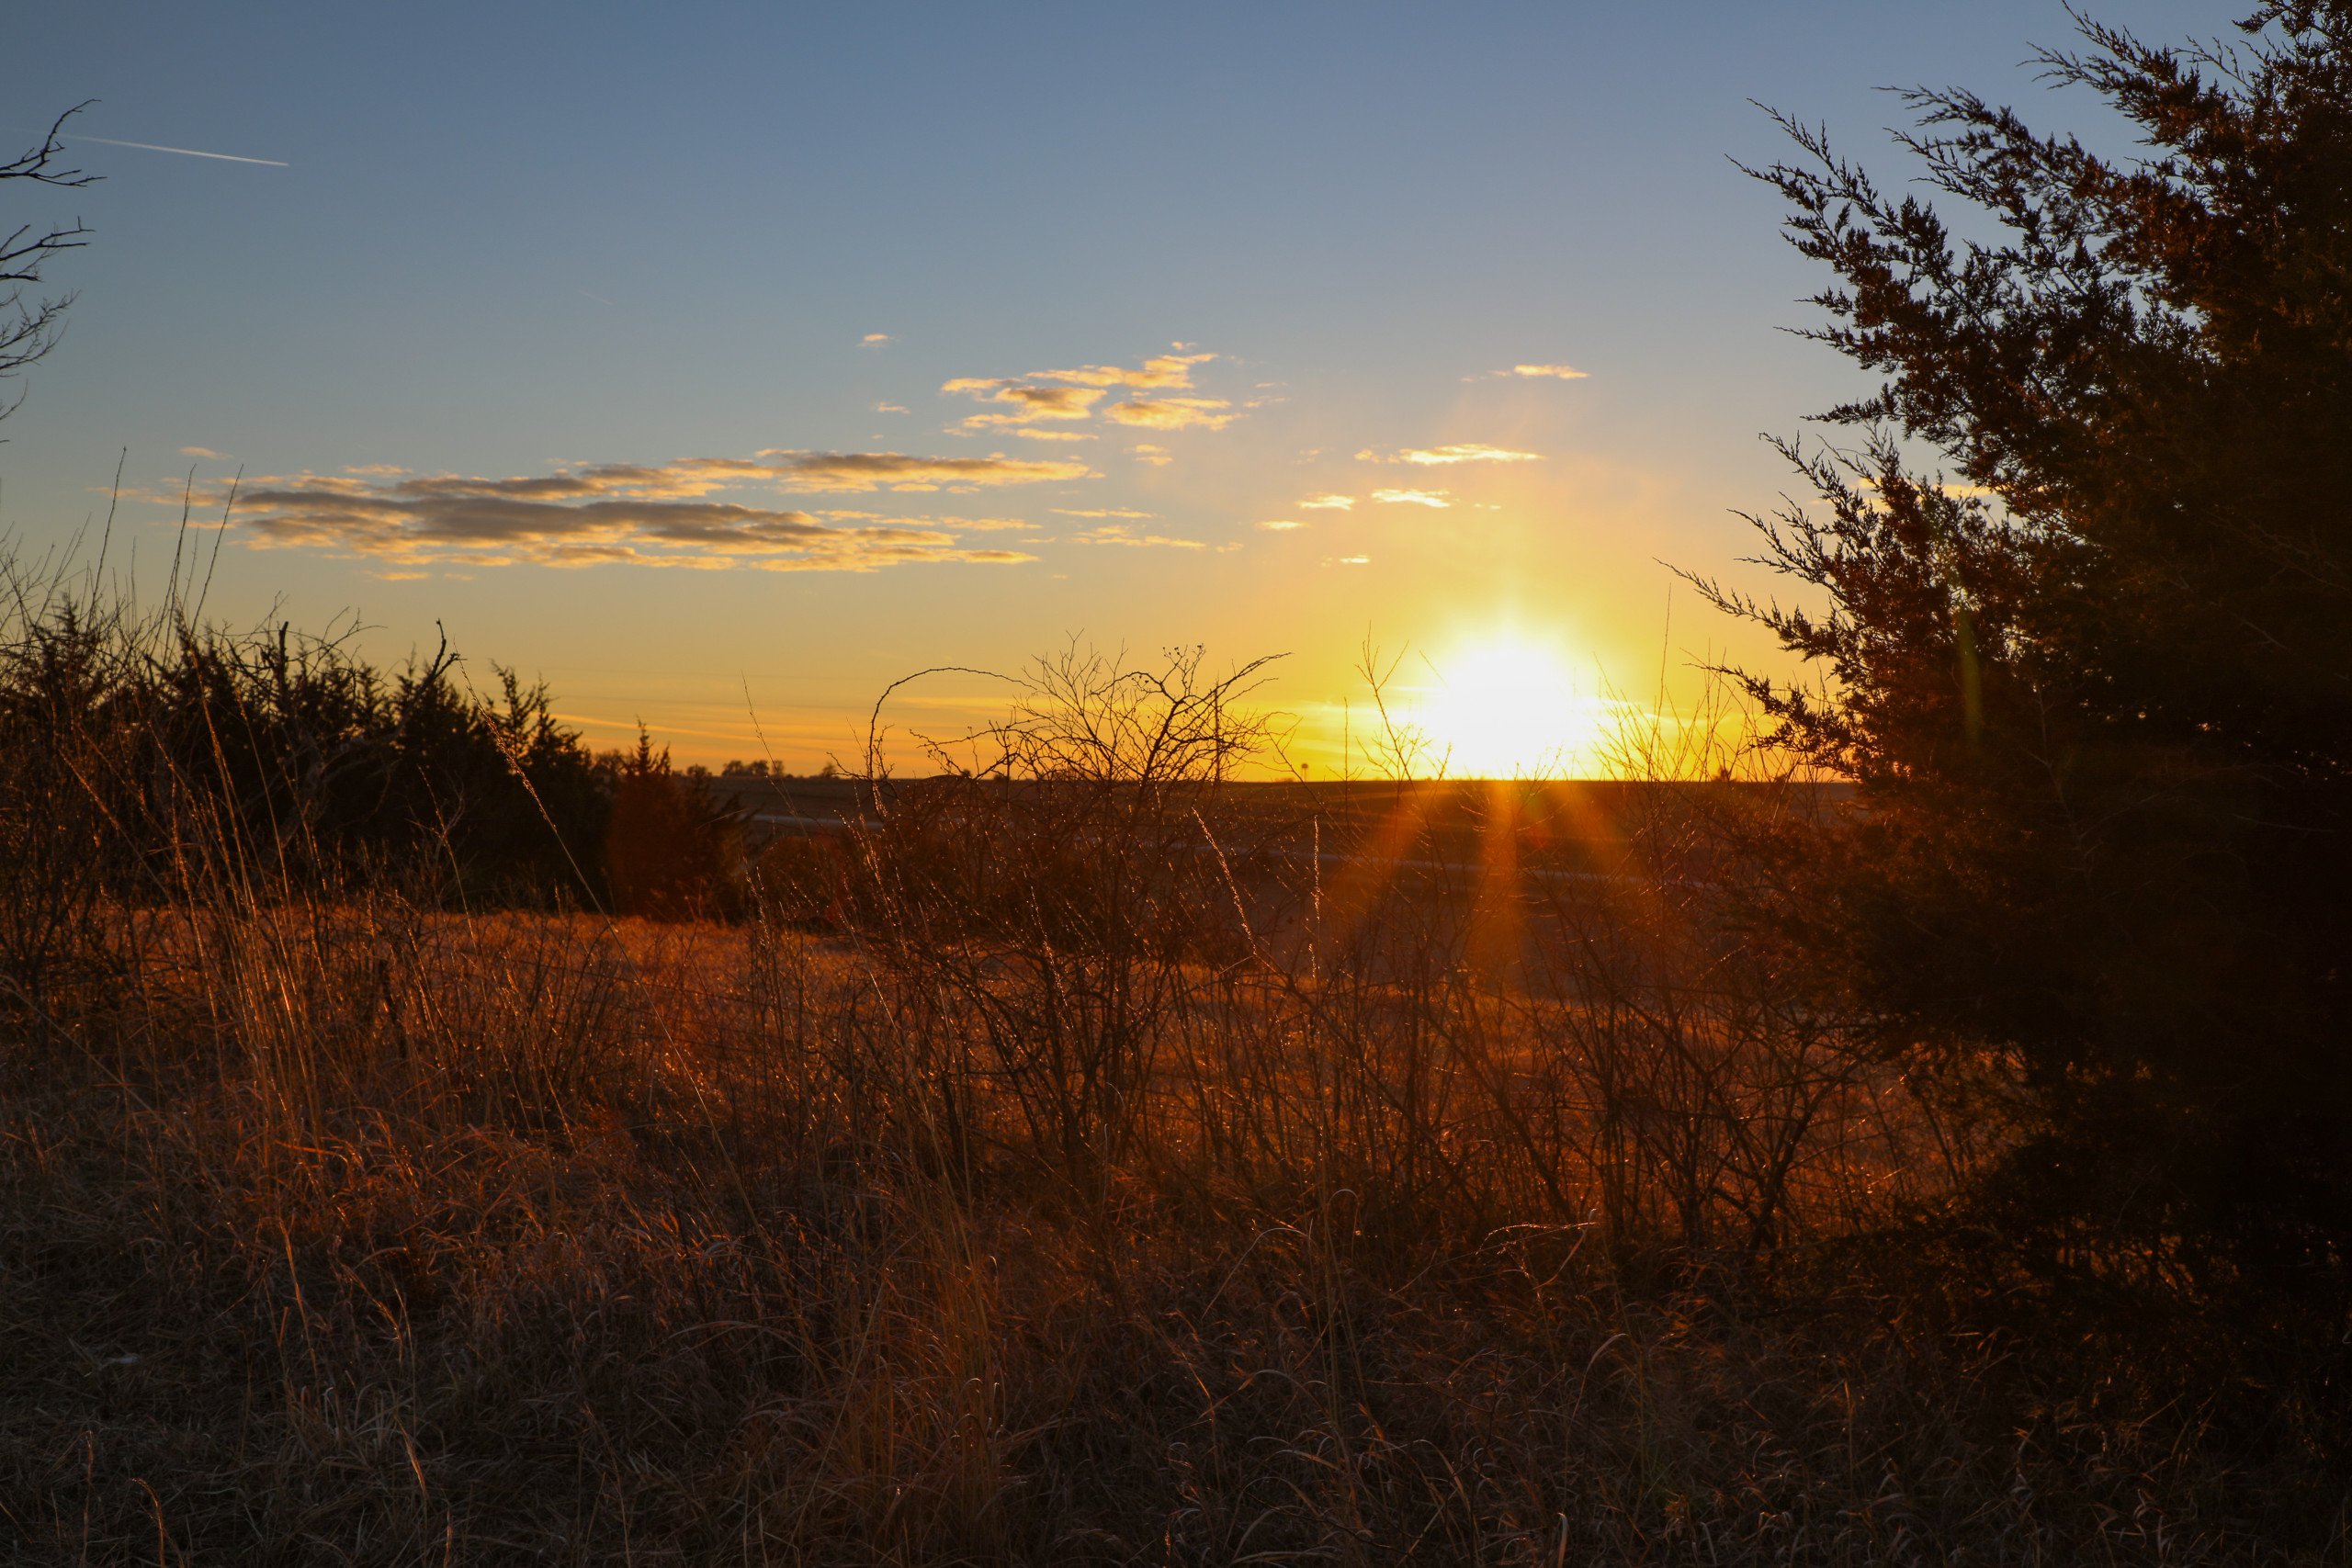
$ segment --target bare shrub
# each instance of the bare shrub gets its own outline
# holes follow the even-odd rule
[[[930,748],[945,771],[918,785],[887,793],[869,779],[878,826],[858,834],[854,850],[862,933],[944,1047],[936,1071],[969,1090],[988,1084],[1018,1111],[1029,1141],[1078,1189],[1092,1191],[1143,1132],[1174,1014],[1187,1003],[1200,968],[1234,964],[1248,950],[1229,848],[1216,841],[1208,822],[1225,782],[1272,750],[1272,720],[1249,705],[1267,661],[1209,679],[1199,650],[1177,650],[1150,669],[1072,648],[1020,677],[1011,711],[1001,721]]]

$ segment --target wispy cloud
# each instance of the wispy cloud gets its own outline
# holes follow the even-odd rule
[[[1356,504],[1356,498],[1351,495],[1337,493],[1326,493],[1301,501],[1296,504],[1303,510],[1350,510]]]
[[[1038,525],[1029,520],[1008,517],[971,517],[957,515],[891,516],[865,510],[826,509],[814,512],[813,515],[828,522],[885,522],[902,526],[930,527],[956,532],[976,531],[1033,530]]]
[[[1129,426],[1171,431],[1193,428],[1220,429],[1239,416],[1226,400],[1212,398],[1165,398],[1158,399],[1136,399],[1113,405],[1104,411],[1106,417]]]
[[[1145,520],[1153,517],[1154,513],[1137,510],[1120,508],[1071,509],[1054,508],[1056,514],[1084,519],[1105,519]]]
[[[1151,443],[1138,443],[1130,448],[1130,453],[1137,461],[1154,466],[1166,466],[1174,460],[1165,448]]]
[[[973,397],[991,406],[961,421],[966,431],[1032,426],[1047,422],[1085,422],[1099,416],[1122,425],[1152,430],[1220,429],[1241,415],[1227,399],[1193,393],[1193,368],[1217,357],[1208,352],[1184,352],[1190,345],[1177,344],[1175,353],[1148,357],[1139,366],[1091,365],[995,378],[967,377],[949,379],[940,389],[944,395]],[[1138,394],[1103,407],[1103,400],[1114,391]]]
[[[496,478],[385,474],[390,485],[371,486],[356,476],[310,479],[308,483],[426,498],[473,497],[574,502],[613,496],[663,500],[695,498],[729,488],[762,488],[804,492],[973,491],[979,488],[1089,478],[1093,472],[1082,463],[1003,457],[927,457],[891,452],[818,452],[768,448],[749,458],[690,457],[658,465],[612,464],[573,466],[545,475]]]
[[[284,489],[255,492],[244,523],[261,547],[327,548],[410,565],[443,562],[484,566],[523,563],[560,567],[622,563],[644,566],[712,568],[741,564],[773,570],[862,570],[922,561],[1012,561],[1035,558],[1020,551],[965,548],[948,530],[880,524],[843,527],[820,524],[806,512],[754,508],[725,502],[608,500],[574,503],[473,497],[409,498],[356,497],[332,490]]]
[[[226,455],[200,446],[190,446],[180,448],[181,455],[200,459],[225,460]]]
[[[861,340],[862,346],[877,346],[888,344],[894,340],[891,334],[881,333],[867,333]]]
[[[1129,524],[1109,524],[1071,536],[1070,542],[1082,545],[1105,545],[1136,547],[1168,547],[1188,549],[1204,548],[1203,541],[1135,532]]]
[[[1447,466],[1469,463],[1520,463],[1544,460],[1540,454],[1507,449],[1478,443],[1464,443],[1431,448],[1408,448],[1388,455],[1370,447],[1356,453],[1357,460],[1384,463],[1400,463],[1419,466]]]
[[[1305,528],[1306,525],[1295,520],[1285,519],[1262,520],[1254,525],[1258,529],[1273,532],[1285,532]]]
[[[1102,389],[1084,387],[1035,384],[1013,378],[965,378],[949,379],[940,389],[946,395],[970,395],[986,402],[1010,405],[1010,412],[988,412],[968,416],[962,423],[968,429],[1023,425],[1042,421],[1087,420],[1094,405],[1106,395]]]
[[[961,532],[1026,528],[1019,519],[879,518],[858,513],[815,513],[704,498],[718,489],[855,491],[938,491],[1083,477],[1084,465],[1004,458],[933,458],[898,454],[769,451],[752,458],[689,458],[661,465],[603,464],[520,477],[305,475],[256,480],[239,500],[238,519],[257,547],[329,548],[406,568],[427,564],[582,566],[613,562],[707,569],[741,565],[773,570],[862,570],[918,562],[1010,562],[1035,558],[1023,551],[967,547]]]
[[[1522,378],[1551,378],[1566,380],[1587,378],[1588,373],[1565,364],[1521,363],[1492,374]]]
[[[899,491],[958,490],[1091,478],[1093,471],[1081,462],[1002,457],[922,457],[893,453],[836,453],[771,450],[759,454],[764,471],[787,490],[853,491],[886,489]],[[722,462],[727,460],[695,459],[692,462]]]
[[[1035,372],[1026,378],[1066,382],[1084,386],[1136,389],[1184,389],[1192,387],[1192,367],[1216,359],[1216,354],[1204,352],[1155,356],[1145,360],[1139,367],[1132,368],[1112,366],[1089,366],[1073,369]]]
[[[908,412],[906,406],[885,401],[878,401],[874,406],[874,412],[887,413],[904,413]]]
[[[1442,491],[1434,491],[1408,489],[1382,489],[1372,491],[1371,499],[1374,502],[1392,504],[1411,504],[1436,509],[1445,509],[1451,506],[1450,492]]]
[[[1013,433],[1023,439],[1054,442],[1080,442],[1098,439],[1095,434],[1091,432],[1034,427],[1021,427]]]

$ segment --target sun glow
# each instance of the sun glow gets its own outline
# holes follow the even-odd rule
[[[1428,682],[1418,694],[1415,717],[1446,772],[1455,777],[1573,776],[1589,770],[1604,705],[1577,680],[1559,645],[1512,632],[1464,642],[1444,657],[1431,657]]]

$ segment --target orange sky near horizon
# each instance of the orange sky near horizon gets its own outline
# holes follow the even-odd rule
[[[1964,9],[1817,0],[1789,7],[1349,4],[876,8],[413,7],[392,28],[362,12],[116,1],[42,11],[10,30],[17,117],[92,99],[69,148],[99,184],[12,196],[6,223],[83,220],[91,231],[42,287],[74,292],[67,333],[0,429],[0,534],[20,560],[87,563],[123,471],[107,564],[154,603],[192,497],[202,546],[226,515],[206,612],[231,626],[334,629],[387,665],[448,642],[485,684],[495,663],[541,681],[594,746],[620,747],[641,723],[683,762],[762,757],[800,773],[859,756],[874,701],[898,677],[936,665],[1007,671],[1075,643],[1148,661],[1163,649],[1205,647],[1212,670],[1281,654],[1264,699],[1291,720],[1287,757],[1317,777],[1360,770],[1366,645],[1396,662],[1388,694],[1453,774],[1594,771],[1598,736],[1709,703],[1709,664],[1787,668],[1767,636],[1706,608],[1677,567],[1770,595],[1742,511],[1773,510],[1792,476],[1760,441],[1868,387],[1837,355],[1794,337],[1823,279],[1782,243],[1776,198],[1736,168],[1786,149],[1757,102],[1827,123],[1843,149],[1901,179],[1881,85],[1931,78],[2041,108],[2028,46],[2072,32],[2056,0],[1994,0]],[[920,766],[919,732],[955,734],[1001,711],[1005,687],[969,674],[901,687],[885,713],[894,765]],[[2211,30],[2210,6],[2145,0],[2133,20],[2162,35]]]

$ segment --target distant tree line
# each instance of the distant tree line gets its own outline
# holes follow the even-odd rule
[[[34,584],[11,570],[0,633],[0,898],[17,922],[39,928],[70,886],[132,902],[174,876],[235,874],[304,891],[352,889],[390,881],[449,908],[568,907],[663,918],[725,917],[741,908],[741,834],[702,768],[677,769],[642,729],[633,750],[595,753],[551,712],[548,690],[496,665],[487,691],[465,680],[460,659],[445,647],[391,671],[375,667],[342,642],[300,636],[286,626],[241,635],[164,616],[137,622],[84,592]],[[731,776],[769,776],[763,769],[729,764]]]

